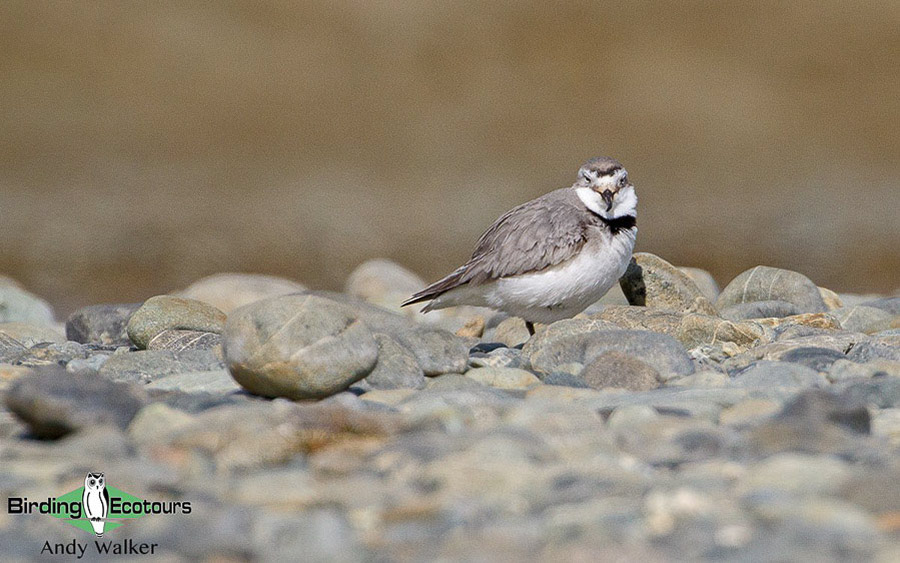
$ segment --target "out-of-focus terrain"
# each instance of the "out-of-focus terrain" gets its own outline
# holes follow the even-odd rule
[[[268,272],[294,278],[314,287],[339,288],[353,267],[370,256],[393,257],[431,280],[464,261],[478,235],[496,216],[519,203],[571,182],[581,161],[596,154],[611,154],[626,163],[640,196],[639,247],[676,263],[707,268],[723,283],[756,263],[791,268],[836,291],[892,291],[900,285],[900,69],[900,2],[615,3],[311,2],[157,3],[16,1],[0,3],[0,270],[51,301],[63,314],[86,303],[135,301],[185,285],[203,275],[225,270]]]

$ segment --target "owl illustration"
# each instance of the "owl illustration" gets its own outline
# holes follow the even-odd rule
[[[103,473],[88,473],[85,479],[83,497],[83,514],[91,521],[91,525],[97,537],[102,537],[104,532],[105,522],[109,509],[109,494],[107,490]]]

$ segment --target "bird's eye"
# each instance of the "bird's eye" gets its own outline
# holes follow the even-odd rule
[[[91,480],[90,483],[91,486],[94,486],[95,485],[95,481]]]
[[[582,175],[583,179],[587,182],[591,182],[592,180],[592,178],[588,172],[583,172]]]
[[[624,188],[627,183],[627,177],[628,176],[624,175],[619,178],[617,185],[620,188]]]

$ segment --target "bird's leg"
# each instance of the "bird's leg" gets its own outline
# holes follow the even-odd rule
[[[525,324],[530,336],[534,336],[535,332],[534,326],[532,322],[526,320]]]

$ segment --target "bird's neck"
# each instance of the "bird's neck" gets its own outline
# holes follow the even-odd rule
[[[621,231],[631,229],[636,226],[636,217],[632,215],[627,215],[615,218],[607,218],[600,215],[597,215],[600,219],[610,230],[613,235],[617,234]]]
[[[621,231],[636,227],[636,207],[637,199],[632,188],[629,188],[627,193],[623,194],[612,210],[606,210],[599,194],[588,188],[580,187],[576,189],[576,194],[585,206],[588,212],[598,219],[608,227],[614,236]]]

